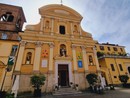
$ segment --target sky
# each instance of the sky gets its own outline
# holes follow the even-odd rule
[[[98,41],[100,43],[104,43],[108,42],[112,44],[118,44],[122,46],[123,46],[127,47],[125,48],[127,53],[130,53],[130,11],[130,0],[62,0],[62,4],[66,6],[70,7],[79,13],[83,16],[83,18],[81,22],[81,25],[83,29],[84,30],[91,33],[93,37],[93,39]],[[40,19],[40,17],[38,9],[43,6],[45,5],[52,4],[61,4],[61,0],[0,0],[0,3],[9,4],[13,5],[20,6],[23,8],[27,23],[24,24],[24,29],[27,24],[35,24],[39,23]]]

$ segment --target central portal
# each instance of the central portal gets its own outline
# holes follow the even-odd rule
[[[63,87],[68,87],[69,85],[69,77],[68,64],[58,64],[58,85],[63,86],[61,87],[65,86]]]

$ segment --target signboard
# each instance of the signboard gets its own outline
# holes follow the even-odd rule
[[[82,61],[78,61],[78,67],[81,68],[83,67]]]
[[[15,57],[14,56],[10,56],[8,60],[8,65],[13,65],[15,61]]]
[[[42,67],[47,67],[47,62],[48,64],[47,60],[42,60]]]

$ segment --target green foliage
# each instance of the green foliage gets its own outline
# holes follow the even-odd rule
[[[14,94],[7,93],[6,96],[6,98],[14,98]]]
[[[122,83],[126,84],[129,78],[127,75],[121,75],[120,74],[119,79]]]
[[[44,75],[35,75],[31,77],[31,83],[34,88],[39,89],[40,89],[41,86],[44,85],[44,82],[46,78]]]
[[[104,55],[104,53],[103,52],[99,52],[98,50],[97,55],[98,58]]]
[[[88,82],[90,85],[94,85],[94,83],[96,83],[98,79],[97,80],[97,75],[93,73],[89,73],[91,74],[86,75],[86,78]]]

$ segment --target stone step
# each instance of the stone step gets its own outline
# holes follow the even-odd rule
[[[69,88],[60,88],[60,89],[54,92],[53,95],[70,95],[71,93],[71,95],[75,94],[79,94],[82,93],[82,92],[74,90],[75,89]]]

